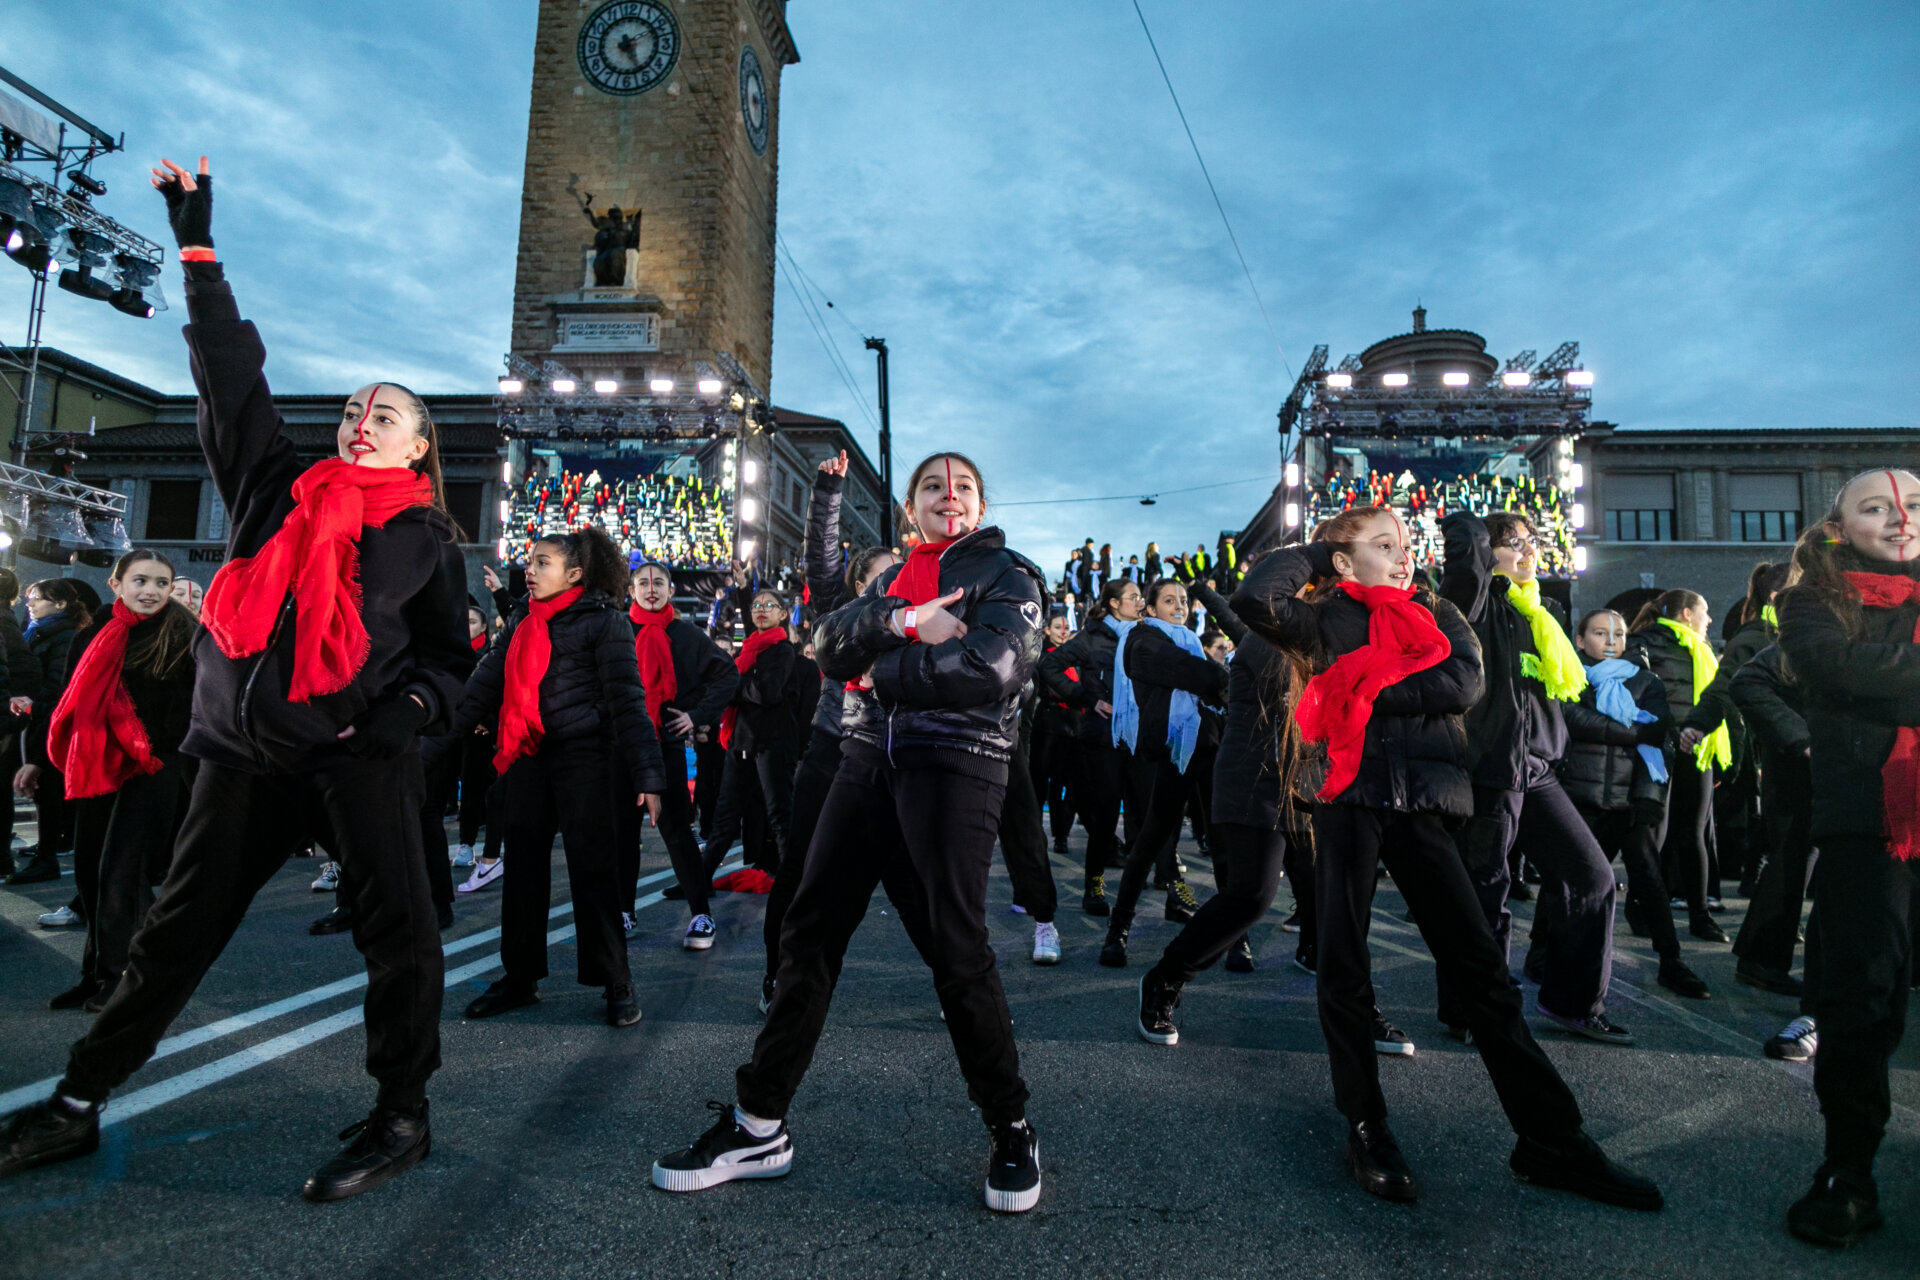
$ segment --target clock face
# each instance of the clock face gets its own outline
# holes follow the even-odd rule
[[[640,94],[664,82],[675,66],[681,43],[679,28],[670,10],[652,0],[613,0],[594,11],[581,30],[577,56],[583,75],[597,88],[609,94],[628,96]]]
[[[739,67],[739,85],[741,112],[750,142],[756,154],[764,154],[768,143],[769,107],[764,76],[758,56],[752,46],[743,46]]]

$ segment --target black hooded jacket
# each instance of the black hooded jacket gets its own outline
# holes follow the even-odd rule
[[[1040,696],[1035,725],[1036,734],[1078,739],[1086,713],[1082,709],[1055,696],[1051,687],[1037,669],[1035,678]],[[1043,652],[1041,668],[1045,667],[1047,657],[1059,647],[1043,636]],[[1062,676],[1072,682],[1077,682],[1078,673],[1076,669],[1073,677]]]
[[[589,588],[570,606],[547,619],[552,654],[538,689],[543,745],[584,740],[616,744],[629,770],[634,791],[657,794],[665,784],[661,748],[645,704],[645,692],[639,678],[632,622],[607,593]],[[529,615],[525,600],[516,606],[505,635],[484,655],[468,680],[454,716],[454,733],[464,733],[481,724],[497,725],[502,703],[511,638]]]
[[[1290,663],[1285,653],[1246,626],[1224,598],[1201,582],[1192,588],[1207,609],[1209,617],[1237,646],[1229,664],[1225,713],[1212,782],[1210,820],[1272,830],[1280,825],[1283,810],[1281,746],[1290,709]]]
[[[1804,757],[1810,743],[1802,691],[1786,670],[1784,656],[1777,643],[1767,645],[1742,664],[1729,690],[1750,730],[1762,760],[1763,771],[1773,768],[1773,762],[1784,757]]]
[[[1193,694],[1204,703],[1218,704],[1226,698],[1227,670],[1207,657],[1190,654],[1146,620],[1135,624],[1128,635],[1124,658],[1138,708],[1137,755],[1144,759],[1165,760],[1169,755],[1168,736],[1172,696],[1176,689]]]
[[[810,608],[817,619],[844,605],[850,597],[839,555],[840,508],[845,477],[821,471],[815,476],[805,537],[806,576]],[[845,692],[844,683],[822,675],[811,721],[812,727],[836,738],[841,737]]]
[[[1859,634],[1851,634],[1823,592],[1804,585],[1787,589],[1779,598],[1779,647],[1803,694],[1811,757],[1813,840],[1836,835],[1877,836],[1886,834],[1882,772],[1902,727],[1920,727],[1920,644],[1913,641],[1920,605],[1909,601],[1890,609],[1862,608]],[[1920,578],[1920,565],[1872,562],[1855,566],[1863,570]]]
[[[801,743],[805,683],[818,681],[817,669],[808,664],[789,639],[781,639],[760,652],[751,668],[740,677],[732,702],[738,712],[730,750],[751,754],[767,750],[797,756]]]
[[[1083,745],[1113,748],[1111,720],[1094,709],[1098,702],[1112,704],[1114,663],[1118,647],[1117,634],[1100,619],[1093,619],[1064,644],[1047,650],[1038,667],[1039,678],[1046,691],[1059,701],[1081,712],[1077,733]],[[1075,669],[1077,680],[1066,676],[1067,668]]]
[[[939,558],[939,593],[961,590],[964,597],[949,609],[969,628],[967,634],[939,644],[911,643],[891,629],[892,613],[904,603],[886,594],[903,566],[896,565],[872,581],[860,597],[821,619],[814,635],[817,660],[825,676],[849,682],[870,671],[875,688],[870,692],[849,692],[843,734],[886,752],[897,765],[918,752],[962,753],[977,760],[1007,762],[1016,748],[1021,695],[1040,658],[1045,575],[1030,560],[1007,548],[999,528],[981,527],[955,541]]]
[[[1445,557],[1438,593],[1458,609],[1473,628],[1483,656],[1485,675],[1484,695],[1465,716],[1473,785],[1509,791],[1523,790],[1552,776],[1553,765],[1567,754],[1568,737],[1561,704],[1548,696],[1542,681],[1522,675],[1523,656],[1537,654],[1530,624],[1507,599],[1511,581],[1491,571],[1496,563],[1485,522],[1469,511],[1458,511],[1441,521]],[[1543,602],[1565,631],[1568,622],[1551,601]]]
[[[78,630],[70,610],[57,612],[30,624],[24,638],[37,679],[37,692],[23,741],[24,757],[28,762],[47,765],[46,738],[51,716],[66,687]]]
[[[380,528],[363,527],[358,554],[361,617],[370,641],[367,656],[347,688],[300,705],[289,701],[295,627],[291,593],[263,653],[228,659],[203,626],[195,637],[196,680],[191,726],[182,747],[186,754],[252,773],[300,773],[348,753],[338,735],[374,703],[411,695],[428,711],[423,737],[444,733],[474,659],[468,640],[466,567],[451,518],[434,507],[404,510]],[[291,487],[309,466],[295,455],[263,375],[265,350],[254,325],[241,319],[220,263],[185,263],[189,323],[184,330],[198,396],[198,432],[209,470],[230,518],[227,559],[254,556],[278,530],[295,506]]]
[[[1606,811],[1626,809],[1636,800],[1664,806],[1669,785],[1656,782],[1638,751],[1644,729],[1662,745],[1673,730],[1665,689],[1656,675],[1642,667],[1624,681],[1626,690],[1639,708],[1657,718],[1651,725],[1623,725],[1598,711],[1596,689],[1590,681],[1577,702],[1563,706],[1570,743],[1560,770],[1561,781],[1569,797],[1579,806]]]
[[[1479,644],[1461,612],[1446,600],[1419,589],[1412,599],[1429,610],[1452,650],[1447,658],[1380,691],[1366,728],[1361,762],[1355,780],[1337,796],[1320,803],[1466,818],[1473,813],[1473,795],[1466,764],[1468,751],[1463,716],[1482,697],[1483,679]],[[1330,589],[1312,604],[1293,597],[1315,574],[1332,575],[1331,548],[1320,542],[1272,551],[1249,573],[1231,599],[1231,608],[1252,631],[1282,649],[1305,654],[1317,672],[1368,641],[1370,611],[1343,591]]]

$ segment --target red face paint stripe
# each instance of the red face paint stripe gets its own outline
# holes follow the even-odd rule
[[[1907,530],[1911,521],[1898,485],[1895,473],[1890,470],[1885,473],[1891,487],[1896,510],[1899,515],[1901,530]],[[1908,559],[1913,550],[1913,543],[1909,542],[1899,546],[1899,558],[1903,560]]]

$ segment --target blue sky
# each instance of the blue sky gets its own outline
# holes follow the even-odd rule
[[[1913,425],[1904,374],[1920,341],[1920,200],[1920,9],[1904,3],[1319,3],[1141,0],[1281,340],[1277,354],[1182,135],[1129,0],[982,0],[961,4],[803,0],[789,10],[803,62],[787,70],[781,106],[781,234],[801,268],[837,304],[825,330],[868,397],[873,369],[855,330],[890,340],[898,465],[936,447],[964,447],[985,471],[998,511],[1014,543],[1052,567],[1080,539],[1186,547],[1250,516],[1278,464],[1273,414],[1313,343],[1339,356],[1404,328],[1417,300],[1435,325],[1476,329],[1500,356],[1574,339],[1597,376],[1596,415],[1629,427]],[[165,219],[141,178],[150,156],[213,153],[221,186],[216,235],[247,313],[260,322],[281,390],[343,390],[381,376],[434,392],[487,388],[505,350],[531,60],[532,0],[288,3],[272,0],[66,5],[0,0],[0,62],[128,140],[128,153],[102,162],[107,212],[162,240]],[[146,323],[55,293],[45,341],[170,391],[189,387],[175,313]],[[777,297],[773,390],[778,403],[848,420],[873,447],[869,423],[786,288]],[[24,273],[0,271],[0,336],[20,340]],[[1243,483],[1159,501],[1063,504],[1065,498],[1147,493],[1230,481]]]

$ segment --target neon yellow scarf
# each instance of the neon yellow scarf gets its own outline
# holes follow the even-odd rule
[[[1539,680],[1544,685],[1548,698],[1564,701],[1578,701],[1587,684],[1584,664],[1555,618],[1542,604],[1539,580],[1522,582],[1509,579],[1508,600],[1528,623],[1537,654],[1522,654],[1522,675]]]
[[[1759,614],[1768,627],[1777,633],[1779,626],[1779,620],[1775,606],[1770,603],[1763,606]]]
[[[1685,623],[1661,617],[1658,622],[1669,630],[1688,653],[1692,664],[1693,703],[1697,705],[1704,691],[1710,686],[1718,671],[1718,661],[1707,642]],[[1695,746],[1694,755],[1697,768],[1703,772],[1716,763],[1723,769],[1732,764],[1730,731],[1724,722]]]

